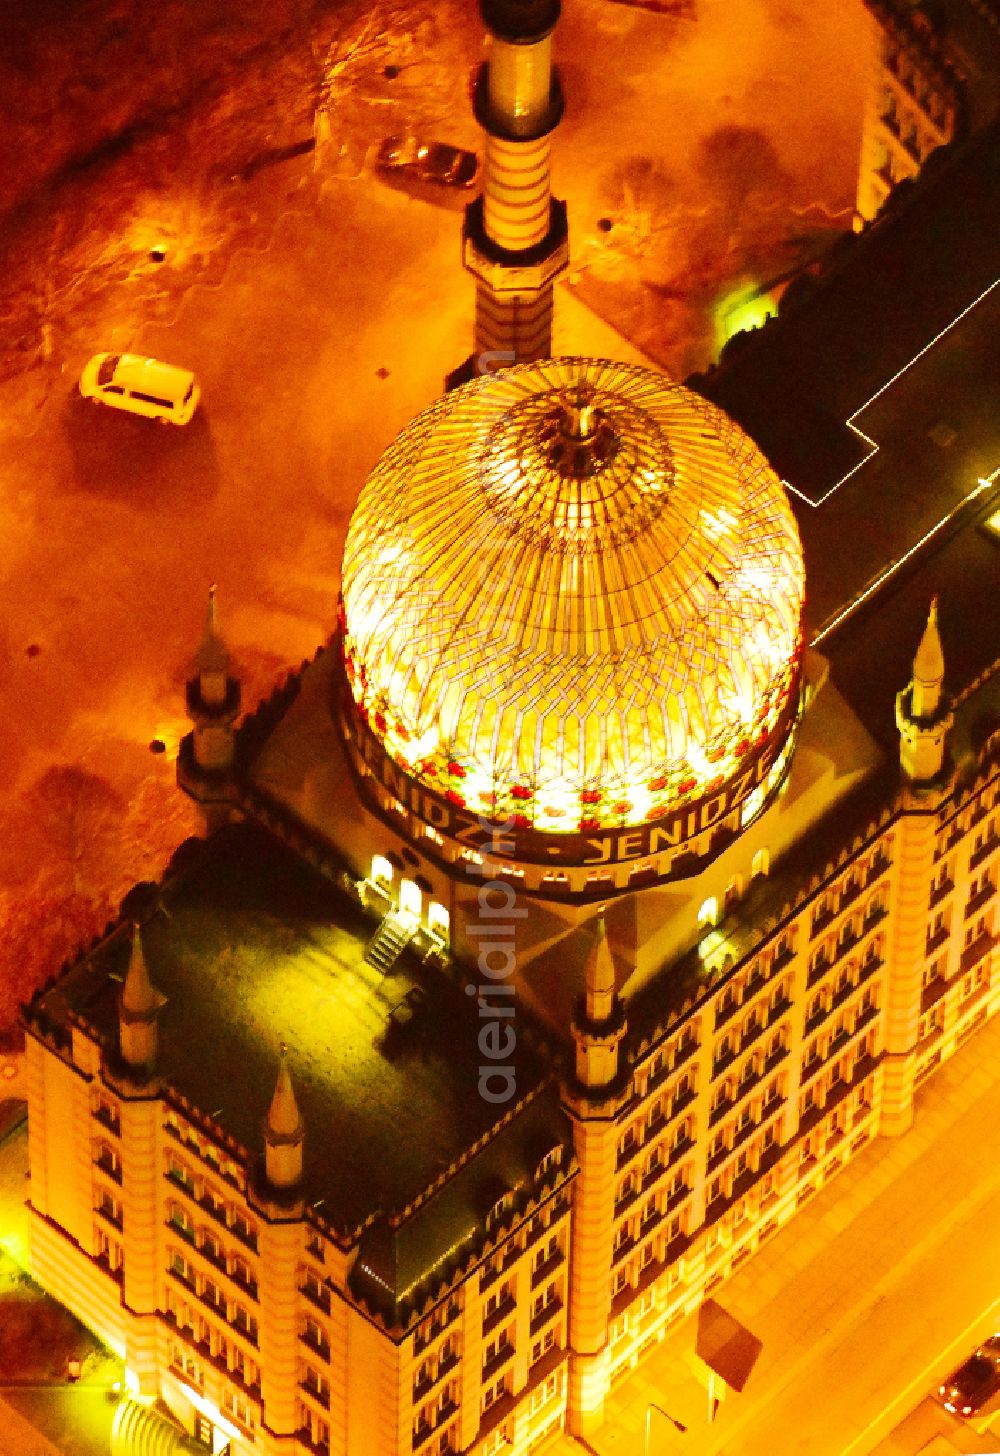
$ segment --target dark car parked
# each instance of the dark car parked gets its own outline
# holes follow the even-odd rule
[[[1000,1390],[1000,1333],[992,1336],[971,1355],[959,1368],[955,1370],[939,1388],[939,1396],[946,1409],[962,1416],[972,1415],[982,1407],[990,1397]]]
[[[474,183],[478,170],[478,158],[475,153],[440,142],[424,142],[411,134],[387,136],[379,146],[376,162],[378,169],[387,172],[399,172],[417,177],[421,180],[451,187],[468,187]]]

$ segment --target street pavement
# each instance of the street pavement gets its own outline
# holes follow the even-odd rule
[[[64,1384],[52,1386],[0,1390],[0,1449],[4,1456],[109,1456],[112,1425],[117,1401],[106,1388]]]
[[[1000,1327],[1000,1237],[996,1210],[1000,1199],[1000,1119],[996,1114],[1000,1022],[978,1032],[918,1093],[915,1126],[900,1140],[876,1139],[712,1296],[763,1340],[763,1352],[742,1395],[730,1394],[710,1425],[706,1390],[693,1373],[694,1315],[677,1324],[649,1357],[611,1392],[605,1424],[590,1443],[597,1456],[867,1456],[914,1456],[933,1437],[947,1440],[944,1451],[1000,1451],[1000,1437],[983,1436],[924,1398],[984,1337]],[[648,1454],[643,1450],[646,1409],[653,1401],[688,1428],[682,1435],[654,1415]],[[580,1456],[581,1445],[564,1435],[551,1448],[561,1456]]]

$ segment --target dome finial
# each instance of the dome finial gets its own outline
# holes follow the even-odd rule
[[[583,383],[566,390],[561,399],[563,411],[563,431],[566,436],[578,441],[588,440],[594,433],[596,428],[594,397],[593,387]]]

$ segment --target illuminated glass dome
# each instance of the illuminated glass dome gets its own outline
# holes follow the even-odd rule
[[[800,541],[785,491],[757,447],[729,417],[696,394],[645,368],[572,357],[522,365],[454,390],[418,416],[387,450],[359,496],[344,548],[342,622],[344,663],[354,703],[390,758],[448,803],[544,833],[578,833],[647,823],[721,789],[775,733],[787,734],[793,720],[804,584]]]

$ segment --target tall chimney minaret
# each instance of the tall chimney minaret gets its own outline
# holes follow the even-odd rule
[[[566,205],[550,196],[550,137],[562,115],[562,94],[551,61],[552,34],[560,13],[560,0],[480,0],[482,17],[490,35],[489,58],[480,70],[475,89],[475,113],[486,134],[484,190],[467,209],[464,230],[464,263],[477,281],[474,354],[451,382],[493,372],[497,367],[549,357],[551,348],[554,279],[568,264]]]

